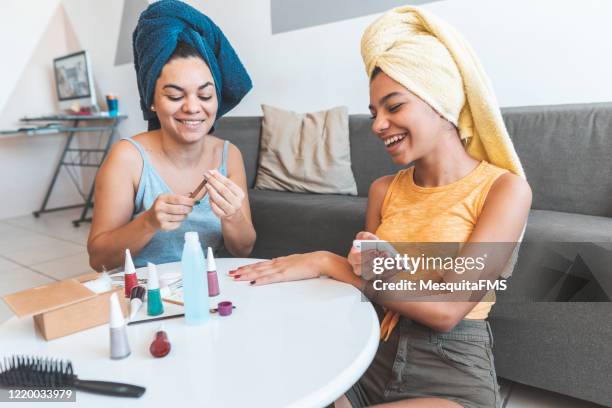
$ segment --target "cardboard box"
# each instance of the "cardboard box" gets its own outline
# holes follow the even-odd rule
[[[46,341],[72,334],[93,327],[108,323],[109,319],[109,299],[112,292],[117,292],[124,316],[127,316],[128,307],[124,297],[124,290],[120,286],[110,291],[96,294],[81,283],[96,279],[99,275],[96,272],[29,289],[2,297],[4,301],[19,318],[33,316],[35,325]]]

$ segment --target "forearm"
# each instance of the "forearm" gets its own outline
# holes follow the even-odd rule
[[[382,299],[375,299],[374,302],[388,309],[398,313],[433,329],[440,332],[448,332],[474,307],[476,303],[472,302],[420,301],[394,301]]]
[[[225,246],[231,254],[237,257],[247,257],[251,252],[255,243],[256,235],[254,228],[250,221],[244,216],[242,212],[237,212],[235,217],[231,218],[222,219],[222,232]]]
[[[355,274],[351,265],[348,261],[347,258],[327,251],[316,251],[317,267],[320,276],[324,275],[336,280],[352,285],[362,291],[365,281]]]
[[[475,302],[431,301],[409,301],[387,300],[382,293],[365,290],[367,281],[354,274],[352,267],[346,258],[329,252],[320,251],[318,258],[319,260],[318,267],[321,275],[326,275],[332,278],[352,285],[361,291],[365,291],[373,302],[439,331],[450,331],[474,306]]]
[[[129,249],[133,256],[138,254],[151,240],[157,230],[146,221],[145,213],[141,215],[125,225],[110,231],[100,233],[90,238],[88,245],[88,251],[90,259],[90,266],[97,271],[101,271],[104,269],[112,269],[124,265],[125,249]]]

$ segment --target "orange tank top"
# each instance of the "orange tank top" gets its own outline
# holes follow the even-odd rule
[[[415,184],[413,178],[414,166],[398,172],[387,191],[381,208],[381,223],[375,233],[381,239],[391,242],[451,242],[462,243],[467,241],[473,230],[479,217],[489,190],[498,177],[509,171],[482,160],[479,165],[465,177],[453,183],[437,187],[421,187]],[[466,315],[465,319],[486,319],[495,299],[493,292],[485,298],[491,301],[481,301]],[[384,337],[390,334],[389,323],[394,319],[396,324],[399,316],[390,316],[388,311],[386,318],[388,333],[380,333]]]

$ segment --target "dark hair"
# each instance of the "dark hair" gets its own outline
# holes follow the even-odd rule
[[[174,51],[169,60],[177,59],[182,58],[188,58],[195,57],[204,60],[198,51],[193,47],[185,42],[179,41]]]
[[[377,66],[376,66],[373,71],[370,77],[370,81],[373,81],[378,74],[382,72],[383,72],[381,68]]]

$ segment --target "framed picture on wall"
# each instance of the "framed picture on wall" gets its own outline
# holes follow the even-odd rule
[[[60,106],[66,109],[69,107],[67,104],[78,102],[83,106],[95,105],[95,91],[93,85],[91,65],[86,51],[79,51],[79,52],[67,55],[57,58],[53,61],[55,74],[57,95],[60,102]]]

